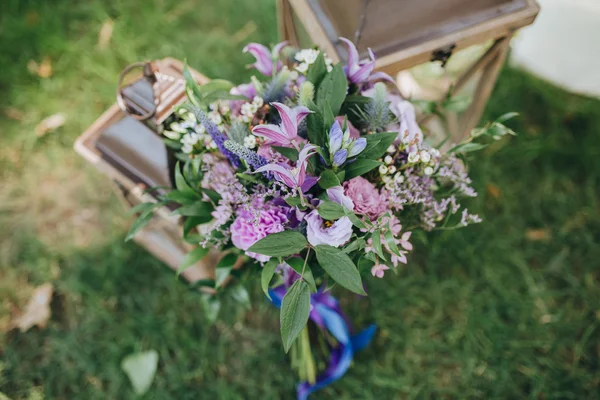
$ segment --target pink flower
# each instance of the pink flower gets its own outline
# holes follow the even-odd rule
[[[246,250],[259,240],[270,234],[283,231],[288,221],[287,212],[286,208],[270,204],[265,204],[261,202],[255,202],[252,212],[244,208],[238,210],[236,218],[230,228],[232,241],[235,246],[242,250]],[[270,257],[250,252],[246,252],[247,255],[259,261],[264,262],[268,261]]]
[[[279,126],[271,124],[259,125],[254,127],[252,131],[255,135],[264,137],[270,141],[270,144],[289,147],[293,146],[297,148],[300,139],[297,134],[298,129],[298,125],[311,111],[306,107],[302,106],[298,106],[291,109],[282,103],[275,102],[271,103],[278,111],[281,118],[281,123]]]
[[[385,271],[389,270],[390,269],[388,266],[381,264],[375,264],[371,269],[371,273],[374,277],[383,278],[384,276]]]
[[[262,44],[254,43],[249,43],[243,50],[244,53],[249,52],[256,58],[256,62],[251,65],[257,69],[261,73],[266,76],[271,76],[275,73],[280,71],[282,67],[282,63],[278,60],[280,52],[287,44],[287,42],[282,42],[274,46],[272,50],[270,50]]]
[[[388,74],[381,72],[372,73],[375,67],[375,56],[370,48],[368,49],[369,59],[360,61],[358,52],[354,44],[346,38],[340,37],[339,39],[348,46],[348,64],[345,68],[348,80],[352,83],[359,84],[367,81],[382,80],[387,80],[394,84],[394,81]]]
[[[306,216],[305,220],[307,223],[307,238],[310,244],[314,246],[322,244],[338,247],[346,243],[352,237],[352,223],[348,217],[343,217],[332,223],[323,220],[319,215],[317,210],[314,210]]]
[[[307,175],[306,170],[309,157],[317,153],[314,151],[317,147],[313,145],[305,145],[300,152],[295,169],[286,164],[268,164],[257,169],[254,173],[268,172],[272,172],[277,180],[284,183],[284,184],[293,189],[300,189],[303,193],[307,191],[318,181],[317,177]]]
[[[388,210],[388,199],[386,191],[379,192],[372,183],[361,177],[356,177],[344,183],[345,194],[353,201],[355,207],[353,211],[368,216],[371,221],[375,220],[381,215]]]

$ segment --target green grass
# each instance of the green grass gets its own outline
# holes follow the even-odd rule
[[[63,1],[4,0],[0,6],[0,122],[2,129],[0,152],[0,328],[6,330],[16,307],[23,307],[34,286],[51,280],[56,288],[48,328],[0,333],[0,392],[14,399],[43,397],[47,399],[126,399],[136,397],[119,365],[124,356],[139,350],[156,349],[160,356],[158,372],[147,399],[263,399],[293,398],[295,379],[280,345],[277,311],[268,306],[259,289],[253,290],[253,309],[247,312],[227,303],[222,317],[213,328],[205,325],[198,297],[167,269],[134,244],[123,242],[129,220],[110,191],[109,183],[71,150],[73,140],[113,102],[114,83],[120,69],[130,62],[167,56],[182,58],[207,75],[240,82],[250,75],[242,66],[250,61],[240,51],[246,41],[274,42],[277,38],[273,0],[239,2],[235,0]],[[600,101],[570,95],[524,73],[505,68],[485,114],[491,119],[507,111],[521,111],[522,117],[510,125],[521,135],[496,145],[474,159],[471,168],[480,196],[472,206],[486,218],[483,224],[462,230],[418,236],[416,252],[399,275],[368,283],[371,296],[366,304],[349,306],[359,326],[375,319],[381,329],[373,345],[361,354],[344,379],[314,396],[318,398],[483,398],[596,399],[600,382],[600,285],[599,281],[600,251]],[[33,131],[40,120],[59,111],[68,115],[65,126],[39,139]],[[52,58],[53,76],[44,80],[27,72],[28,60],[40,61],[46,56]],[[109,16],[116,22],[110,47],[104,51],[96,48],[98,30]],[[531,240],[526,233],[533,228],[546,232],[544,240]],[[21,113],[20,121],[5,116],[16,109]]]

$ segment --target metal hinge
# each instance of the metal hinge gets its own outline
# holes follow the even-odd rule
[[[435,50],[432,54],[431,62],[439,61],[441,62],[441,66],[444,68],[446,65],[456,46],[455,44],[452,44],[445,47]]]

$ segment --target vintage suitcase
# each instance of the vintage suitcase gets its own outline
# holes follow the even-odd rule
[[[393,75],[430,61],[440,61],[443,66],[454,53],[474,45],[484,45],[487,49],[451,82],[445,84],[445,91],[439,94],[441,98],[421,98],[410,91],[405,90],[404,80],[399,80],[399,86],[405,96],[425,100],[441,100],[449,94],[455,95],[469,90],[472,101],[470,107],[457,115],[448,114],[449,132],[456,141],[467,134],[478,124],[501,67],[508,52],[509,41],[516,30],[533,22],[540,9],[534,0],[294,0],[279,0],[279,25],[283,38],[300,47],[307,47],[314,43],[326,51],[334,61],[347,59],[347,48],[337,39],[341,36],[353,40],[362,56],[367,57],[367,48],[371,48],[377,55],[376,68]],[[421,124],[427,123],[432,117],[422,116]]]
[[[159,134],[162,124],[171,113],[173,108],[185,100],[185,84],[182,73],[184,65],[178,60],[168,58],[152,62],[156,79],[151,85],[143,80],[137,80],[123,88],[123,103],[113,105],[76,140],[74,147],[77,152],[112,180],[116,193],[128,209],[140,203],[153,200],[152,193],[147,193],[146,189],[163,186],[171,186],[171,174],[173,163]],[[157,210],[151,223],[134,237],[135,241],[171,268],[176,269],[184,257],[193,247],[182,240],[182,231],[180,217],[170,215],[172,210],[164,207]],[[207,279],[214,279],[214,266],[219,256],[215,253],[182,273],[183,277],[191,282]],[[192,71],[197,81],[201,84],[208,82],[207,78],[198,72]],[[155,93],[159,94],[157,102],[152,98]],[[122,107],[127,107],[128,113],[123,112]]]

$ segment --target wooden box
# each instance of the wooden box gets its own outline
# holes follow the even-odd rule
[[[74,147],[76,151],[99,170],[111,179],[116,193],[124,205],[128,209],[140,203],[153,200],[152,194],[146,193],[146,189],[157,186],[170,186],[169,161],[164,143],[153,128],[153,124],[164,121],[164,115],[171,111],[164,109],[166,103],[171,107],[184,101],[183,64],[178,60],[167,58],[155,62],[164,79],[159,81],[161,97],[157,112],[157,117],[147,125],[126,115],[117,104],[113,105],[76,140]],[[193,247],[182,240],[182,230],[180,217],[171,215],[172,210],[165,207],[158,209],[150,224],[133,237],[135,241],[175,271],[183,258]],[[213,253],[200,262],[183,272],[182,276],[190,282],[206,279],[214,279],[214,267],[218,258],[217,253]],[[110,133],[116,127],[120,127],[119,132],[127,132],[129,136],[124,141]],[[209,82],[207,78],[198,72],[192,71],[200,85]]]
[[[314,44],[325,50],[334,61],[347,60],[346,46],[337,39],[343,36],[355,42],[362,57],[367,57],[367,48],[371,48],[377,56],[376,68],[392,75],[430,61],[441,61],[443,66],[451,55],[470,46],[492,42],[488,50],[447,87],[451,95],[458,93],[470,84],[473,93],[471,107],[463,114],[450,133],[457,140],[471,131],[478,123],[507,53],[509,40],[517,29],[532,23],[539,12],[539,8],[535,0],[279,0],[279,18],[280,30],[284,39],[299,47],[306,47]],[[471,80],[479,80],[471,85]],[[425,123],[429,117],[419,122]],[[399,85],[402,91],[402,81]]]

